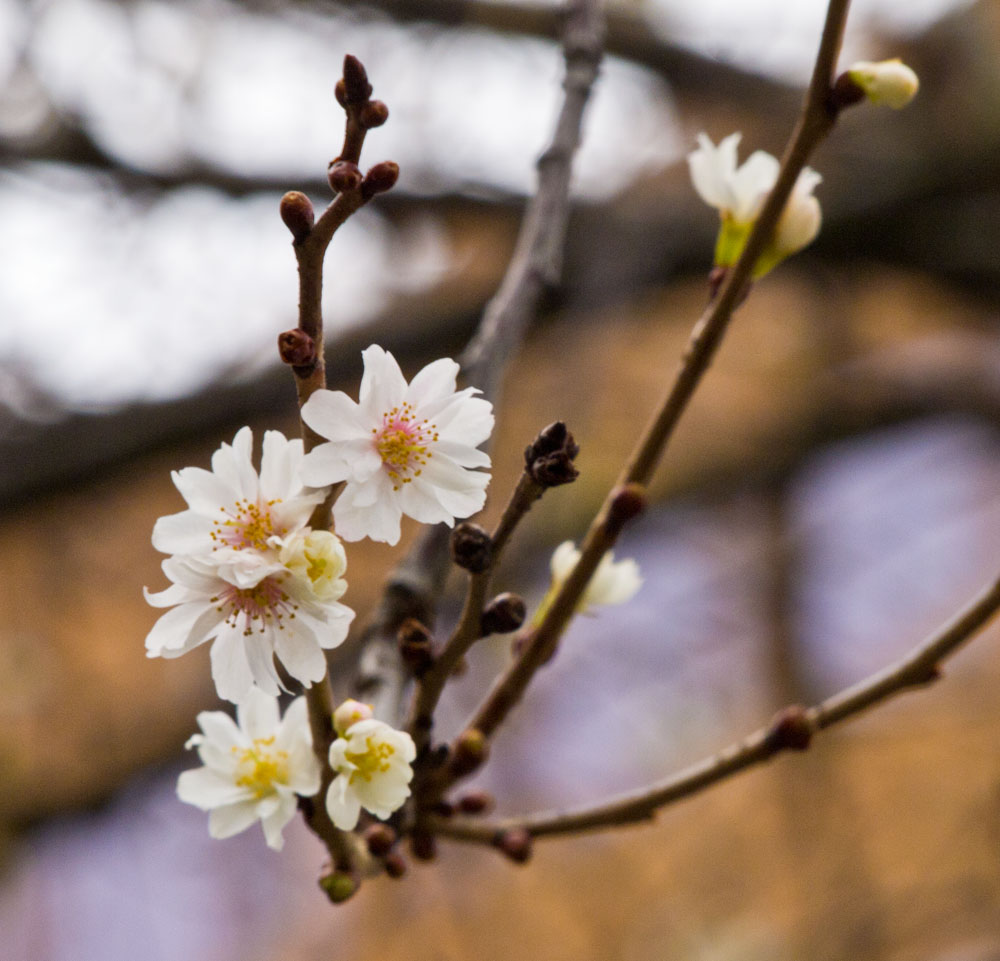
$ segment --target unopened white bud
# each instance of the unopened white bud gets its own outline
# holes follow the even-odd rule
[[[899,109],[905,106],[913,99],[919,88],[919,81],[915,72],[898,58],[877,62],[858,61],[848,69],[847,73],[850,78],[865,94],[872,103],[883,104],[895,109]]]
[[[344,736],[346,731],[354,724],[361,721],[371,719],[373,715],[373,710],[371,706],[349,698],[334,711],[333,718],[334,727],[339,735]]]

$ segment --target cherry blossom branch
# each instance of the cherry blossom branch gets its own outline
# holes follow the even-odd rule
[[[772,235],[799,176],[813,150],[833,126],[838,113],[831,103],[833,73],[848,13],[849,0],[830,0],[816,61],[799,120],[784,153],[775,185],[766,199],[741,254],[725,278],[720,289],[695,326],[676,375],[660,407],[643,434],[619,478],[587,532],[578,563],[560,587],[537,629],[527,638],[520,655],[499,679],[467,727],[489,737],[520,699],[537,670],[553,657],[558,640],[575,611],[602,557],[613,546],[625,522],[641,510],[641,498],[677,424],[713,358],[737,306],[745,299],[752,270]]]
[[[345,132],[341,154],[328,165],[328,182],[337,195],[315,222],[312,204],[304,194],[293,190],[282,197],[279,213],[292,234],[299,279],[298,327],[278,336],[279,355],[293,370],[300,410],[313,393],[326,387],[322,307],[323,272],[326,253],[335,232],[374,195],[391,188],[399,175],[397,165],[387,161],[376,165],[363,177],[357,166],[367,130],[382,125],[389,115],[383,102],[371,100],[372,89],[362,63],[350,54],[344,58],[343,76],[336,85],[336,98],[345,111]],[[334,870],[351,871],[355,857],[349,836],[334,827],[323,802],[334,774],[327,762],[329,748],[336,735],[333,725],[333,697],[328,670],[321,679],[305,690],[314,749],[321,763],[322,777],[319,793],[301,804],[308,824],[329,848]],[[315,527],[328,528],[332,504],[343,485],[335,485],[323,503],[317,506],[309,522]],[[300,419],[306,453],[323,440]]]
[[[926,685],[941,678],[940,664],[989,624],[1000,609],[1000,581],[999,577],[942,627],[896,663],[810,707],[790,706],[779,712],[769,724],[710,757],[641,790],[620,795],[599,804],[575,810],[543,812],[525,817],[490,821],[479,819],[430,817],[427,827],[437,834],[457,840],[494,844],[508,832],[525,832],[531,837],[568,834],[650,820],[660,808],[695,794],[746,769],[765,762],[785,750],[806,750],[813,735],[848,719],[903,692]]]
[[[563,45],[566,64],[563,98],[551,142],[538,160],[539,184],[527,207],[512,259],[498,290],[486,308],[476,334],[459,359],[467,382],[479,388],[487,399],[497,403],[502,375],[536,312],[545,287],[559,282],[569,209],[569,186],[573,159],[580,141],[582,119],[602,56],[603,18],[600,0],[572,0],[568,5]],[[396,630],[409,617],[419,617],[412,611],[422,609],[431,614],[442,589],[447,559],[447,542],[436,527],[423,531],[400,570],[406,590],[393,590],[398,573],[393,575],[379,611],[366,635],[359,696],[378,701],[384,716],[401,719],[405,714],[404,697],[406,672],[397,651]],[[436,557],[439,577],[414,580],[412,573],[421,567],[413,558],[422,558],[424,566]]]

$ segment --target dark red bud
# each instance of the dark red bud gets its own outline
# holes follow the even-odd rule
[[[853,80],[848,72],[844,72],[837,77],[829,94],[828,105],[833,112],[838,112],[846,107],[856,104],[864,100],[866,96],[864,89]]]
[[[376,128],[382,125],[387,121],[389,114],[387,105],[383,102],[379,100],[373,100],[364,104],[361,108],[358,115],[358,122],[364,128],[369,129]]]
[[[480,526],[469,522],[464,522],[456,526],[451,536],[450,543],[452,558],[455,564],[473,573],[481,573],[488,569],[492,561],[492,540],[488,532]]]
[[[512,828],[499,833],[494,840],[494,845],[509,858],[516,863],[526,863],[530,858],[532,851],[532,839],[530,833],[522,828]]]
[[[772,719],[767,735],[768,744],[772,750],[777,751],[785,749],[803,751],[809,748],[814,731],[814,727],[805,708],[798,705],[792,705],[781,710]]]
[[[492,795],[483,790],[473,789],[460,796],[457,802],[458,810],[464,814],[475,815],[486,813],[493,808],[494,800]]]
[[[359,59],[349,54],[345,56],[343,67],[343,79],[346,104],[360,105],[365,103],[369,98],[372,92],[372,88],[369,82],[365,68]]]
[[[294,240],[297,244],[309,236],[315,220],[315,215],[313,207],[308,197],[299,191],[289,191],[282,196],[279,206],[279,215],[292,234]]]
[[[312,367],[316,361],[316,349],[314,339],[303,330],[298,328],[278,334],[278,348],[280,357],[283,362],[295,367]]]
[[[526,615],[526,608],[524,600],[514,593],[506,592],[499,595],[489,602],[483,612],[481,620],[481,628],[483,635],[507,633],[517,630],[524,622]]]
[[[579,447],[563,422],[555,422],[542,430],[532,443],[525,450],[525,468],[535,482],[543,487],[550,487],[572,482],[579,475],[573,463],[579,451]]]
[[[343,79],[339,79],[336,83],[334,89],[335,97],[340,105],[345,108],[347,107],[347,95],[346,86]]]
[[[416,619],[408,618],[400,627],[397,633],[397,640],[401,657],[415,677],[419,677],[428,670],[434,661],[431,635],[425,626]]]
[[[433,835],[425,833],[414,833],[410,839],[410,844],[411,852],[415,858],[425,861],[431,861],[436,857],[437,849],[436,839]]]
[[[612,494],[606,525],[608,532],[613,536],[617,534],[627,522],[645,511],[648,502],[645,489],[642,485],[635,483],[630,483],[618,487]]]
[[[362,183],[362,175],[356,164],[347,161],[333,160],[328,167],[328,181],[332,189],[337,193],[341,193],[357,189]]]
[[[391,161],[385,161],[375,165],[367,172],[362,185],[362,193],[365,199],[369,199],[376,194],[390,190],[398,180],[399,172],[399,166]]]
[[[407,870],[407,864],[405,859],[401,853],[397,851],[392,851],[385,856],[383,863],[387,874],[393,878],[400,878],[404,876]]]
[[[396,832],[388,825],[379,823],[369,826],[364,832],[363,836],[369,851],[374,856],[379,857],[386,856],[397,840]]]
[[[450,760],[449,767],[452,773],[457,776],[463,776],[471,773],[480,767],[485,761],[489,752],[489,744],[484,734],[476,728],[470,728],[460,734],[454,745]]]

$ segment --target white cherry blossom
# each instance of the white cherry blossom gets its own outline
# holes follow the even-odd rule
[[[323,677],[327,668],[323,650],[337,647],[346,637],[355,612],[337,601],[347,584],[339,576],[344,568],[333,562],[297,569],[276,561],[257,565],[255,583],[245,587],[226,579],[210,559],[180,556],[165,559],[161,566],[172,585],[159,593],[145,592],[147,601],[153,606],[174,608],[160,617],[146,638],[147,657],[176,658],[214,638],[211,654],[212,674],[220,697],[238,703],[247,697],[254,684],[269,695],[277,695],[282,686],[274,664],[275,654],[289,674],[307,686]],[[344,559],[342,550],[328,550],[328,558],[338,562]],[[315,532],[300,537],[307,543],[319,535]],[[335,539],[328,531],[322,536]]]
[[[323,501],[327,490],[304,488],[299,472],[304,455],[302,440],[287,440],[280,432],[268,431],[264,434],[260,474],[254,468],[251,459],[253,439],[249,426],[238,431],[232,445],[223,443],[212,457],[212,471],[191,466],[172,473],[173,482],[189,506],[187,510],[160,518],[153,527],[153,546],[164,553],[210,557],[230,581],[249,588],[259,580],[259,568],[276,559],[282,542],[305,529],[314,507]]]
[[[777,180],[780,165],[775,157],[763,151],[756,151],[741,165],[737,167],[737,151],[741,133],[730,134],[716,146],[705,133],[698,135],[698,148],[687,156],[693,186],[704,201],[719,210],[721,222],[715,253],[715,264],[722,267],[731,266],[738,258],[767,196]],[[753,272],[754,277],[761,277],[788,256],[809,244],[817,235],[821,221],[821,210],[813,191],[823,178],[808,166],[801,171],[776,228],[774,237],[759,258]]]
[[[578,611],[586,612],[595,607],[618,605],[625,603],[633,597],[642,585],[642,580],[637,562],[631,558],[615,562],[613,551],[608,551],[601,559],[580,601]],[[551,557],[552,592],[556,591],[568,577],[579,561],[581,553],[570,540],[559,545]]]
[[[411,791],[409,785],[413,775],[412,764],[416,755],[415,746],[409,734],[395,729],[382,721],[366,718],[353,724],[331,744],[328,762],[337,775],[331,783],[326,798],[327,811],[334,825],[341,830],[351,830],[356,826],[362,807],[383,821],[404,804]]]
[[[391,354],[374,345],[363,351],[364,371],[357,404],[342,391],[316,391],[302,408],[302,420],[327,440],[306,455],[301,472],[306,483],[319,487],[344,481],[346,485],[334,506],[334,525],[338,535],[348,542],[366,537],[394,545],[400,539],[402,514],[428,524],[445,523],[451,526],[456,518],[468,517],[482,508],[490,475],[481,469],[490,467],[489,456],[476,448],[490,436],[494,420],[491,403],[474,395],[480,392],[473,387],[455,391],[459,365],[450,359],[440,359],[424,367],[408,384]]]
[[[177,786],[179,799],[209,812],[209,833],[214,838],[225,838],[245,830],[257,820],[261,821],[267,844],[277,851],[283,846],[282,830],[297,812],[297,795],[311,797],[319,791],[321,784],[321,768],[314,752],[305,698],[297,698],[280,719],[277,700],[255,689],[237,708],[237,722],[221,711],[201,712],[197,719],[202,733],[193,735],[186,744],[188,748],[196,747],[203,766],[180,774]]]

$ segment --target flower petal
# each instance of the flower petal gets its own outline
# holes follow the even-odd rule
[[[251,826],[257,818],[255,802],[247,801],[237,804],[233,804],[215,808],[209,814],[209,833],[212,838],[223,839],[241,832]]]
[[[255,687],[244,700],[237,705],[237,717],[239,726],[251,740],[270,737],[276,733],[280,719],[280,714],[277,699],[264,693]]]
[[[253,686],[254,680],[246,654],[241,633],[227,624],[216,639],[211,650],[212,675],[216,685],[217,692],[221,698],[238,703],[248,695]]]

